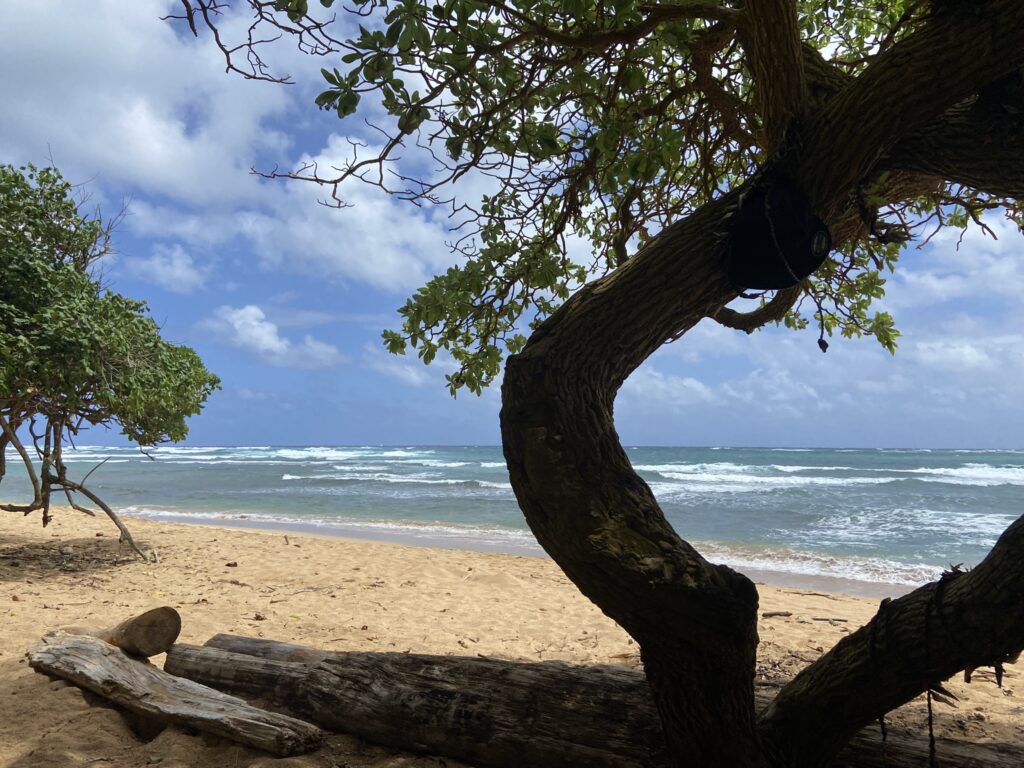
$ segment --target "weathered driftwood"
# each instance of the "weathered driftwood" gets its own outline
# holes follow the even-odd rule
[[[556,663],[524,663],[475,658],[369,653],[333,653],[284,643],[218,634],[203,647],[176,644],[167,656],[166,670],[213,686],[268,695],[327,729],[348,732],[379,744],[451,757],[480,765],[505,767],[536,766],[664,767],[664,737],[646,682],[641,672],[617,667],[582,667]],[[928,742],[925,736],[890,727],[884,747],[875,728],[858,733],[833,764],[837,768],[917,768],[928,765]],[[976,745],[938,739],[939,764],[967,768],[1020,768],[1024,763],[1024,748],[1000,745]]]
[[[282,757],[309,752],[321,746],[324,733],[314,725],[294,718],[253,707],[244,701],[193,681],[171,675],[145,662],[129,658],[117,648],[97,638],[83,635],[55,634],[29,647],[28,656],[31,666],[38,671],[66,679],[148,720],[185,726],[217,735]]]
[[[216,648],[178,643],[169,651],[164,664],[165,672],[223,690],[269,696],[281,703],[296,704],[301,687],[309,674],[310,665],[306,663],[281,660],[231,652]]]
[[[302,662],[308,664],[314,664],[334,654],[333,652],[302,645],[224,633],[218,633],[205,643],[204,647],[215,648],[229,652],[273,660],[289,662]]]
[[[263,671],[248,657],[218,649],[177,644],[170,650],[165,667],[169,672],[230,689],[273,694],[284,705],[330,730],[348,732],[372,742],[408,750],[449,756],[475,765],[544,768],[569,765],[581,768],[637,768],[662,764],[656,758],[662,737],[652,705],[634,711],[619,695],[622,691],[622,669],[594,666],[584,675],[564,664],[520,664],[490,659],[367,653],[329,655],[313,664],[265,659]],[[276,672],[291,666],[284,680],[274,680]]]
[[[173,607],[163,606],[145,612],[137,616],[130,618],[111,628],[71,627],[61,630],[67,634],[93,636],[118,647],[130,655],[141,657],[148,657],[166,652],[173,644],[181,631],[181,619],[179,614]]]

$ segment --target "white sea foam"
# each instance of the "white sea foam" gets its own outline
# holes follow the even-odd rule
[[[814,466],[808,465],[751,465],[719,462],[715,463],[699,463],[639,464],[634,468],[641,472],[656,473],[665,479],[699,484],[702,490],[710,490],[714,487],[735,491],[743,490],[739,486],[747,486],[752,491],[783,487],[795,487],[807,485],[844,486],[881,484],[913,479],[926,482],[987,487],[1002,485],[1024,485],[1024,466],[969,463],[959,467],[923,467],[913,468],[867,467],[862,468],[843,465]],[[850,477],[837,477],[830,475],[800,476],[796,473],[827,473],[844,472],[861,474]]]
[[[717,474],[709,473],[695,476],[685,473],[664,472],[660,474],[669,479],[681,480],[698,485],[703,491],[705,484],[725,487],[738,486],[744,488],[785,488],[811,486],[840,486],[873,485],[897,482],[900,478],[886,477],[820,477],[774,476],[735,474]]]
[[[540,548],[530,530],[488,526],[463,525],[430,521],[406,520],[365,520],[357,518],[328,516],[285,515],[243,511],[196,512],[150,507],[125,507],[119,511],[126,515],[160,519],[235,524],[243,522],[247,525],[287,526],[320,528],[326,531],[348,532],[371,531],[388,532],[407,537],[430,539],[456,539],[467,542],[480,542],[498,545],[505,543],[516,549],[534,549],[540,552]]]
[[[847,487],[877,485],[899,482],[899,477],[845,477],[811,476],[807,477],[790,475],[775,476],[759,474],[727,473],[707,473],[673,472],[664,470],[658,473],[664,481],[653,481],[649,483],[656,496],[668,498],[709,493],[765,493],[780,489],[810,487]]]
[[[483,544],[507,551],[531,551],[539,555],[541,551],[529,530],[489,526],[460,525],[433,521],[401,520],[365,520],[347,517],[263,514],[252,512],[230,511],[197,513],[150,507],[127,507],[121,510],[124,514],[185,522],[189,521],[256,526],[277,526],[311,528],[342,534],[394,535],[406,539],[419,539],[425,543],[454,542],[471,546]],[[724,563],[740,570],[751,569],[808,576],[828,576],[856,581],[900,585],[913,585],[937,579],[943,569],[925,564],[907,563],[882,558],[846,557],[790,548],[749,547],[702,541],[694,544],[710,560]]]
[[[891,471],[883,468],[876,469],[872,468],[863,469],[847,466],[816,466],[794,465],[781,465],[773,464],[766,467],[772,470],[786,473],[799,472],[827,471],[829,472],[844,471]]]
[[[709,473],[748,472],[754,472],[765,467],[754,465],[742,465],[729,462],[716,462],[714,463],[683,463],[649,464],[635,465],[635,469],[641,471],[656,472],[660,474],[669,473],[684,473],[688,475],[698,476]]]
[[[91,457],[71,456],[73,457],[63,456],[65,464],[83,463],[94,464],[101,462],[108,464],[113,464],[130,463],[131,459],[123,458]]]
[[[867,547],[884,548],[911,538],[916,541],[929,540],[934,543],[924,547],[936,551],[941,558],[952,540],[961,545],[988,547],[1015,519],[1015,514],[991,513],[979,513],[921,508],[896,507],[891,509],[871,510],[842,514],[831,514],[805,529],[785,532],[786,539],[823,545],[850,544]]]
[[[945,482],[955,484],[990,486],[1001,485],[1024,485],[1024,466],[995,466],[987,464],[969,463],[961,467],[953,468],[919,468],[905,471],[910,473],[927,476],[918,479],[933,482]]]
[[[398,459],[391,462],[393,464],[406,464],[442,468],[455,468],[468,466],[471,462],[460,461],[448,462],[434,459],[420,458],[414,459]]]
[[[158,459],[161,463],[173,465],[209,465],[260,466],[289,466],[315,464],[320,462],[287,461],[274,459],[225,458],[214,457],[206,459]]]
[[[273,458],[279,458],[295,460],[320,461],[342,461],[360,458],[370,455],[367,451],[360,449],[342,449],[315,447],[309,448],[281,449],[273,450]]]
[[[350,481],[375,482],[393,484],[408,484],[439,485],[510,489],[510,484],[493,482],[475,479],[461,478],[441,478],[422,474],[400,475],[380,472],[370,473],[353,473],[340,474],[336,473],[322,473],[306,475],[283,474],[281,479],[285,481],[305,480],[314,481]]]
[[[914,585],[936,580],[943,570],[930,564],[907,563],[881,558],[839,556],[805,550],[785,548],[770,548],[756,549],[725,545],[712,542],[698,543],[698,549],[710,560],[723,563],[739,570],[754,569],[811,576],[826,576],[864,582],[901,585]]]
[[[674,477],[681,475],[697,477],[713,475],[721,476],[733,474],[768,476],[773,472],[793,473],[798,472],[832,471],[892,471],[887,469],[869,469],[863,470],[854,467],[842,466],[783,465],[775,464],[762,465],[740,464],[726,462],[717,462],[713,463],[680,463],[635,465],[634,469],[662,474],[670,474]]]

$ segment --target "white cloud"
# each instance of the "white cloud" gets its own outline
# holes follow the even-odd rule
[[[448,237],[447,220],[435,221],[428,209],[421,210],[385,194],[380,189],[358,182],[349,183],[342,192],[345,202],[352,207],[336,210],[322,205],[326,190],[308,183],[293,182],[283,184],[266,212],[252,212],[241,219],[239,234],[253,243],[264,267],[274,269],[285,266],[343,279],[350,279],[391,291],[409,291],[423,284],[434,274],[445,269],[457,260],[444,243]],[[348,157],[349,147],[346,137],[331,135],[319,155],[302,157],[300,163],[313,163],[323,169],[342,165]]]
[[[443,381],[443,375],[446,359],[435,360],[429,367],[414,355],[393,355],[376,345],[367,343],[364,347],[362,361],[364,367],[390,377],[410,386],[419,388],[431,384],[440,385]]]
[[[313,273],[334,281],[354,281],[397,293],[412,290],[457,260],[445,244],[450,223],[442,210],[419,209],[356,180],[341,191],[353,208],[337,211],[319,204],[327,190],[312,184],[263,180],[250,169],[291,168],[311,161],[327,172],[352,157],[348,137],[325,134],[338,122],[313,107],[312,95],[321,83],[319,58],[299,54],[290,39],[265,48],[278,70],[291,73],[299,84],[292,87],[249,81],[225,73],[223,59],[207,33],[196,40],[159,18],[181,10],[174,0],[97,0],[87,6],[72,3],[56,15],[38,3],[13,0],[5,6],[4,44],[0,48],[0,100],[19,107],[6,113],[0,129],[0,160],[46,162],[50,154],[71,180],[90,180],[90,188],[102,199],[132,198],[126,225],[137,235],[208,247],[237,244],[257,254],[261,269]],[[242,2],[218,20],[228,39],[244,39],[248,6]],[[425,154],[410,146],[404,150],[403,169],[419,168]],[[304,135],[307,147],[321,147],[297,157],[288,136]],[[471,195],[473,179],[465,179],[460,191]]]
[[[249,352],[268,364],[281,367],[312,369],[331,368],[345,362],[345,358],[336,347],[307,335],[298,344],[282,336],[274,323],[268,320],[264,312],[260,307],[251,304],[241,307],[221,306],[215,312],[213,317],[204,322],[204,327],[223,336],[233,345]]]
[[[634,372],[627,380],[622,388],[622,394],[633,406],[642,405],[657,409],[666,408],[678,411],[700,405],[704,405],[716,402],[720,399],[711,389],[697,379],[666,374],[649,365],[645,365]]]
[[[688,363],[697,363],[703,360],[744,354],[749,348],[748,335],[726,327],[709,318],[705,318],[678,340],[665,346],[666,354],[670,354]],[[739,300],[732,305],[738,311],[745,312],[757,307],[753,302]]]
[[[282,134],[272,129],[268,121],[281,116],[293,101],[286,89],[225,76],[221,58],[208,39],[192,40],[178,36],[171,25],[159,19],[181,5],[170,0],[138,0],[130,3],[102,0],[86,5],[70,4],[56,14],[35,2],[13,2],[5,5],[4,44],[0,48],[0,67],[7,75],[0,86],[3,103],[19,105],[4,115],[4,153],[16,160],[44,160],[50,153],[69,177],[94,177],[100,186],[113,182],[187,205],[233,206],[261,197],[261,189],[249,173],[257,151],[283,152],[288,144]],[[232,28],[242,19],[228,15],[223,21]]]
[[[958,372],[992,370],[998,365],[990,354],[978,343],[960,339],[934,339],[915,343],[909,350],[909,355],[926,367]]]
[[[189,293],[204,286],[211,268],[197,266],[192,257],[179,245],[170,246],[156,245],[150,257],[130,257],[120,261],[129,274],[139,279],[159,286],[169,291],[179,293]]]
[[[267,393],[245,387],[241,387],[236,390],[238,395],[242,400],[251,401],[261,401],[266,400],[270,397]]]
[[[1014,223],[997,214],[990,214],[983,219],[997,239],[973,225],[960,237],[959,231],[941,231],[922,251],[906,253],[894,276],[890,277],[885,304],[898,309],[920,307],[966,299],[1007,299],[1016,303],[1024,290],[1024,241]]]

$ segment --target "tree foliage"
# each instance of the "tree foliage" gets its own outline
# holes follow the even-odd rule
[[[249,77],[277,79],[259,53],[264,26],[296,35],[304,51],[330,57],[317,105],[341,118],[366,117],[384,138],[383,148],[354,147],[352,160],[339,169],[307,166],[285,175],[329,185],[334,204],[343,205],[342,183],[359,178],[412,201],[450,204],[455,222],[453,248],[463,257],[458,265],[432,279],[402,307],[403,328],[385,333],[386,347],[398,354],[411,345],[427,363],[443,348],[460,364],[449,385],[478,392],[496,376],[504,353],[522,349],[524,322],[539,323],[585,282],[613,270],[665,228],[712,199],[755,177],[778,147],[766,129],[743,38],[744,15],[739,4],[717,0],[685,0],[659,5],[637,0],[356,0],[351,10],[359,17],[358,32],[346,40],[346,25],[322,17],[304,0],[251,4],[256,13],[247,43],[232,49],[222,42],[230,66]],[[932,186],[894,203],[886,193],[886,174],[863,180],[859,193],[860,224],[839,245],[828,265],[806,281],[785,317],[787,327],[818,326],[822,335],[871,336],[894,352],[899,334],[890,315],[873,309],[903,245],[937,225],[965,226],[987,209],[1001,208],[1020,218],[1014,199],[938,178]],[[939,3],[903,0],[873,3],[802,0],[796,4],[811,91],[822,100],[865,69],[879,55],[926,23]],[[480,201],[456,198],[457,183],[469,173],[490,177],[489,191]],[[413,176],[396,161],[415,147],[430,155],[429,172]],[[221,5],[205,1],[184,3],[194,27],[197,14],[213,25]],[[570,254],[569,243],[581,239],[589,246]],[[766,303],[771,297],[755,293],[749,298]],[[796,130],[786,141],[797,151]]]
[[[94,269],[95,262],[110,250],[110,228],[99,219],[81,215],[70,185],[55,168],[0,166],[0,366],[0,462],[8,445],[18,450],[33,483],[34,499],[26,505],[5,505],[4,509],[42,510],[47,523],[51,488],[92,494],[67,476],[61,453],[63,443],[90,425],[116,425],[128,439],[142,446],[185,439],[188,429],[185,418],[197,414],[219,383],[190,348],[163,341],[159,327],[149,315],[146,304],[104,289]],[[30,433],[43,470],[37,477],[18,433],[23,428]],[[0,463],[0,481],[6,466]]]

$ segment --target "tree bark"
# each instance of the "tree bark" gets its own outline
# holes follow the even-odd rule
[[[206,642],[203,646],[221,650],[270,660],[286,662],[299,662],[310,665],[315,664],[333,653],[308,646],[223,633],[218,633]]]
[[[131,659],[113,646],[96,638],[80,635],[47,636],[29,648],[28,655],[31,666],[38,671],[66,679],[150,721],[180,725],[211,733],[283,757],[311,752],[322,744],[323,732],[309,723],[254,707],[239,699],[185,679],[171,675],[144,662]]]
[[[870,177],[880,161],[897,143],[996,79],[1020,67],[1024,58],[1024,23],[1017,0],[984,0],[965,13],[938,13],[920,31],[901,40],[877,57],[862,73],[830,99],[809,124],[801,143],[796,176],[818,213],[827,223],[839,213],[851,188]]]
[[[638,671],[616,667],[568,665],[554,662],[532,663],[475,658],[325,651],[273,641],[218,634],[203,647],[177,644],[168,655],[165,670],[214,687],[268,696],[328,729],[343,731],[386,746],[431,753],[494,768],[585,766],[662,768],[668,765],[662,729],[644,676]],[[891,727],[884,746],[876,727],[857,733],[832,765],[865,768],[917,768],[927,764],[929,746],[925,737]],[[1016,768],[1024,763],[1024,750],[1003,745],[973,745],[940,739],[937,748],[943,764],[981,768]],[[760,693],[758,703],[765,704],[769,697]]]
[[[73,627],[64,628],[63,632],[68,634],[85,635],[95,637],[119,648],[130,655],[140,657],[150,657],[167,651],[174,643],[180,633],[181,619],[177,611],[170,606],[162,606],[130,618],[111,628]]]
[[[770,152],[784,144],[787,128],[807,110],[809,97],[804,70],[796,6],[795,0],[748,0],[744,7],[742,34],[747,50],[758,113],[762,118],[763,147]]]

